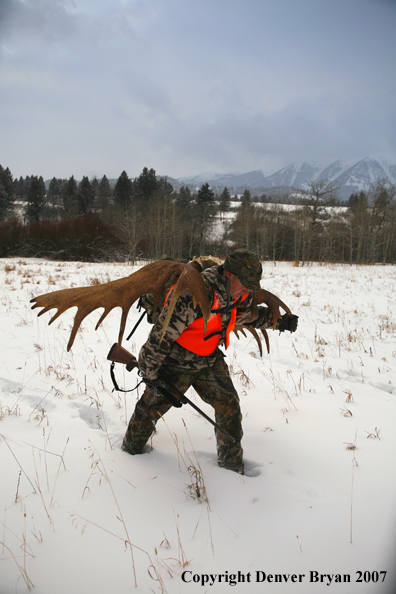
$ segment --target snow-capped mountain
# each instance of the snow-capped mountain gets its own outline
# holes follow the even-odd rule
[[[211,173],[202,173],[194,176],[177,178],[177,181],[182,184],[190,186],[200,186],[203,184],[208,183],[213,184],[223,177],[227,177],[221,174]]]
[[[287,166],[267,177],[265,181],[265,187],[289,186],[290,187],[302,187],[307,180],[316,179],[320,174],[323,168],[324,167],[314,163],[303,162],[301,163],[295,163]]]
[[[365,158],[347,169],[333,180],[342,187],[343,193],[349,193],[349,195],[354,192],[364,190],[371,184],[382,179],[386,178],[393,183],[396,183],[396,165],[390,163],[386,161],[380,161],[368,158]]]
[[[189,185],[198,186],[204,183],[208,183],[216,187],[226,187],[233,188],[240,187],[253,188],[264,187],[265,181],[266,179],[264,173],[260,170],[256,170],[251,172],[240,174],[201,174],[191,177],[185,177],[177,179],[180,182]]]
[[[350,168],[350,164],[347,164],[341,160],[337,160],[326,167],[321,171],[320,176],[321,179],[326,179],[335,180]]]
[[[208,183],[217,189],[227,187],[231,190],[245,188],[252,189],[282,187],[304,188],[307,181],[327,179],[340,186],[340,199],[346,199],[353,193],[367,189],[369,185],[376,181],[386,178],[392,183],[396,183],[396,164],[380,159],[365,158],[352,165],[339,160],[326,165],[304,161],[299,163],[293,163],[266,177],[261,170],[257,170],[243,174],[203,174],[192,177],[186,177],[178,179],[180,183],[198,187],[204,183]]]

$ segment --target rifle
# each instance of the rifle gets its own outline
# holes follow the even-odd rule
[[[175,387],[167,377],[165,371],[160,371],[159,376],[157,380],[148,380],[143,378],[144,384],[156,395],[162,397],[169,401],[174,407],[181,408],[183,404],[188,404],[202,416],[214,427],[234,444],[236,440],[226,432],[197,406],[180,391]],[[116,362],[126,365],[127,372],[138,367],[138,362],[136,358],[124,348],[115,343],[110,350],[107,359],[112,362],[112,376],[113,382],[117,390],[119,389],[114,379],[113,371],[113,367]]]

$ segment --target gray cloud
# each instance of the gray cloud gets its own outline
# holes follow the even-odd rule
[[[136,176],[144,166],[154,167],[159,173],[180,176],[207,170],[223,172],[262,168],[267,172],[296,160],[352,160],[380,154],[396,160],[395,109],[395,5],[385,0],[335,0],[331,2],[262,0],[246,3],[241,0],[164,1],[120,0],[4,0],[0,5],[0,71],[2,145],[0,149],[0,163],[17,175],[36,174],[79,177],[94,174],[115,177],[124,169]]]
[[[33,41],[43,40],[50,43],[60,38],[68,38],[76,34],[76,20],[74,15],[70,12],[74,3],[70,0],[2,0],[0,11],[0,32],[3,43],[21,43],[25,44],[28,39]]]

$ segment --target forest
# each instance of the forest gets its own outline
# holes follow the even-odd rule
[[[396,186],[385,179],[372,183],[366,190],[351,195],[345,206],[340,206],[336,186],[327,180],[307,181],[306,189],[290,189],[294,200],[286,199],[287,205],[271,200],[271,196],[255,196],[247,189],[239,196],[232,196],[227,187],[217,195],[207,183],[195,189],[185,186],[175,189],[166,177],[157,176],[154,169],[145,168],[137,178],[131,178],[124,170],[116,180],[110,180],[104,175],[100,180],[84,176],[79,182],[72,176],[68,179],[53,178],[46,183],[41,175],[14,178],[9,168],[0,165],[0,257],[34,257],[74,261],[120,261],[155,260],[163,257],[187,259],[204,254],[223,256],[232,248],[245,247],[254,251],[263,260],[305,262],[311,261],[367,264],[396,262]]]

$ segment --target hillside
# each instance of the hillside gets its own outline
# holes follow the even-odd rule
[[[340,188],[340,198],[345,201],[352,193],[364,190],[372,183],[386,178],[392,183],[396,183],[396,165],[387,161],[369,158],[365,158],[353,164],[347,164],[339,160],[326,165],[306,162],[293,163],[266,177],[261,170],[257,170],[241,174],[202,174],[190,177],[184,177],[177,180],[178,184],[185,184],[195,189],[204,183],[208,183],[219,192],[226,186],[232,192],[240,192],[246,189],[257,195],[280,188],[305,188],[307,181],[324,179],[328,179]]]

